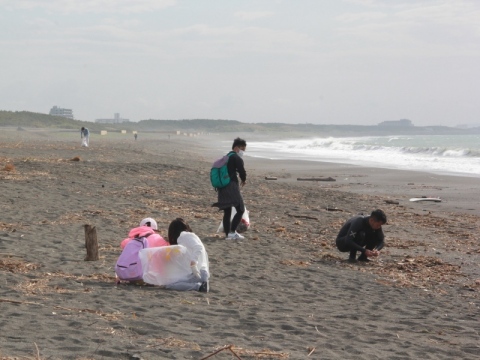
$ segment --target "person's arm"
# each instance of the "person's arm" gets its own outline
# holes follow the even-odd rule
[[[246,182],[246,175],[247,177],[246,171],[244,167],[244,162],[243,160],[239,155],[235,156],[235,162],[236,170],[238,173],[240,177],[242,185],[244,185]]]
[[[193,233],[188,233],[192,236],[191,238],[194,242],[192,253],[193,253],[191,265],[195,267],[195,271],[199,271],[200,275],[196,273],[197,276],[200,276],[205,282],[204,276],[209,277],[208,255],[204,246],[200,239],[197,235]],[[192,249],[192,246],[189,248]]]
[[[381,228],[380,230],[379,228],[378,232],[377,239],[378,237],[377,244],[374,249],[375,250],[378,252],[378,251],[382,250],[385,245],[384,234]]]
[[[200,240],[196,234],[188,232],[182,232],[177,241],[179,245],[185,246],[188,250],[191,256],[190,261],[190,265],[192,273],[198,278],[201,279],[202,275],[198,266],[199,261],[204,247]]]

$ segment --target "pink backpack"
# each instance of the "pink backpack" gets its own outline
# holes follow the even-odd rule
[[[139,252],[140,250],[148,247],[148,243],[146,237],[137,237],[128,242],[118,259],[115,267],[115,271],[117,276],[120,280],[133,281],[138,280],[142,280],[143,274],[142,265],[139,256]]]

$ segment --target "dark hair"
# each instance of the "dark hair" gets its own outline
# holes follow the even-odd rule
[[[81,130],[84,130],[86,128],[82,127]]]
[[[238,138],[234,139],[232,147],[232,151],[235,147],[246,147],[247,145],[245,140],[240,138],[241,137],[236,137]]]
[[[181,232],[185,231],[192,232],[192,230],[188,224],[181,218],[177,218],[171,222],[168,229],[168,240],[171,246],[172,245],[177,245],[177,240],[181,233]]]
[[[382,222],[382,224],[386,224],[387,220],[386,214],[385,214],[383,210],[379,209],[375,209],[377,210],[372,211],[370,215],[373,218],[377,221],[380,222]]]

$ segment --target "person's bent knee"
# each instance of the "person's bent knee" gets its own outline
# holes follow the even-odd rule
[[[341,252],[349,252],[351,250],[347,245],[346,247],[345,242],[343,238],[337,238],[336,241],[336,245],[337,249]]]

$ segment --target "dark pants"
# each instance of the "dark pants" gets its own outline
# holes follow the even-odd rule
[[[349,259],[355,259],[356,257],[357,249],[347,242],[347,236],[343,237],[338,237],[336,240],[336,245],[339,251],[344,252],[350,252]],[[354,242],[358,245],[366,249],[371,250],[375,249],[380,243],[379,239],[376,237],[366,237],[368,238],[363,238],[357,242]]]
[[[243,201],[241,204],[235,207],[236,211],[236,213],[233,218],[231,222],[230,222],[232,210],[232,207],[227,207],[229,208],[224,209],[223,224],[224,230],[227,236],[229,232],[234,232],[240,223],[243,215],[245,211],[245,207],[243,203]]]

